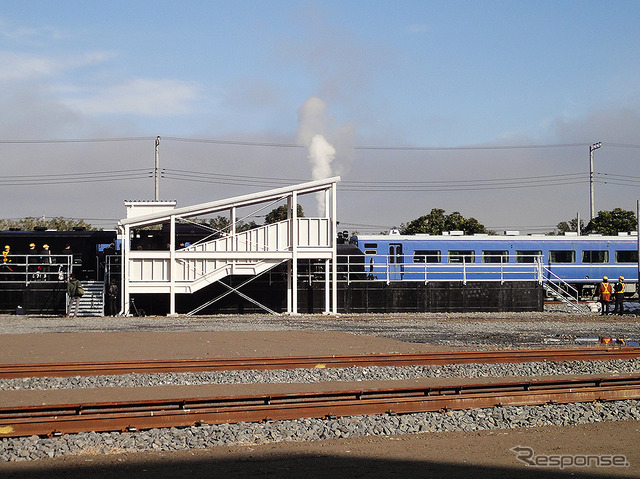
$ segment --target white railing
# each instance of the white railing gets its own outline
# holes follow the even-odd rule
[[[174,282],[185,283],[192,283],[200,281],[204,278],[215,278],[229,274],[250,274],[268,269],[290,257],[292,250],[291,220],[279,222],[207,241],[190,245],[174,251]],[[129,252],[128,280],[133,284],[145,283],[149,286],[169,282],[172,253],[166,250],[156,251],[141,250]],[[331,221],[326,218],[297,218],[296,246],[301,250],[310,251],[331,249]]]
[[[384,281],[388,282],[399,281],[419,282],[458,281],[465,283],[469,281],[532,281],[543,282],[540,258],[536,256],[528,257],[507,255],[492,257],[485,256],[485,261],[480,262],[470,261],[468,256],[451,256],[448,263],[420,261],[420,257],[415,257],[411,255],[378,255],[374,256],[348,255],[338,257],[338,281]]]
[[[579,301],[579,294],[578,290],[554,273],[546,266],[542,266],[543,275],[546,275],[546,279],[545,283],[550,290],[565,300],[574,304],[577,306]]]
[[[15,281],[27,284],[34,281],[53,282],[66,281],[72,265],[73,260],[71,255],[55,255],[10,255],[7,262],[0,260],[0,281]]]

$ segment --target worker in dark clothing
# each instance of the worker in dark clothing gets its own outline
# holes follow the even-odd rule
[[[27,277],[29,281],[33,281],[39,279],[41,267],[39,266],[40,260],[40,256],[35,244],[36,243],[31,243],[27,252]]]
[[[615,305],[614,309],[613,314],[623,315],[624,309],[624,296],[625,288],[624,277],[620,276],[618,281],[614,287],[615,299]]]
[[[73,274],[69,274],[69,279],[67,285],[67,294],[69,298],[66,317],[77,317],[79,308],[80,299],[84,293],[84,290],[79,280],[77,280]],[[75,309],[72,316],[72,310],[75,306]]]
[[[118,284],[116,280],[112,278],[107,288],[107,310],[105,314],[109,316],[114,317],[118,315],[120,309],[119,302],[120,304],[119,292],[119,288]]]

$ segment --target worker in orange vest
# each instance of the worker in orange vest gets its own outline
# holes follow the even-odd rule
[[[599,291],[601,307],[601,315],[605,315],[609,314],[609,307],[613,290],[611,283],[608,282],[608,277],[604,275],[602,283],[601,282],[599,286]]]

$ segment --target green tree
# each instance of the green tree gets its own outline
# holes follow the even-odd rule
[[[637,219],[634,212],[620,208],[616,208],[610,211],[599,211],[597,216],[586,225],[585,233],[597,233],[605,235],[616,235],[620,232],[636,231],[637,227]]]
[[[561,222],[556,225],[556,230],[547,234],[553,235],[562,234],[569,232],[577,232],[577,217],[568,221]],[[580,222],[580,232],[583,232],[585,229],[585,221],[581,219]]]
[[[217,232],[222,233],[226,233],[230,231],[231,227],[231,222],[229,218],[224,216],[218,215],[217,217],[211,218],[204,222],[206,224]],[[245,231],[257,227],[256,223],[252,221],[248,223],[246,223],[240,220],[236,222],[236,232]]]
[[[16,228],[27,231],[33,230],[37,227],[43,227],[47,229],[52,229],[60,231],[70,231],[75,227],[83,227],[87,230],[97,230],[88,223],[80,219],[74,219],[61,217],[57,217],[45,219],[38,217],[27,217],[25,218],[16,220],[12,219],[0,219],[0,230],[8,230],[11,228]]]
[[[275,208],[267,214],[265,220],[265,224],[270,224],[285,220],[287,219],[287,213],[288,209],[286,205]],[[299,203],[297,206],[297,217],[304,217],[303,208]]]
[[[466,218],[456,211],[446,216],[445,210],[437,208],[433,208],[429,214],[421,216],[413,220],[406,224],[401,224],[400,233],[409,235],[425,233],[435,235],[439,235],[446,231],[462,231],[466,234],[485,233],[491,233],[476,218]]]

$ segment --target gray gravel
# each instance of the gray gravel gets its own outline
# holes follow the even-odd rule
[[[640,420],[640,400],[618,402],[515,407],[500,407],[478,410],[425,413],[396,416],[357,416],[332,420],[308,419],[260,424],[204,425],[185,428],[157,429],[132,433],[82,433],[53,438],[32,437],[0,440],[0,461],[19,461],[79,454],[99,454],[141,451],[164,451],[285,441],[310,441],[355,436],[426,433],[438,431],[501,429],[547,425],[567,425],[620,420]],[[412,342],[454,346],[504,348],[542,345],[550,340],[571,345],[583,338],[606,336],[640,339],[640,327],[635,317],[603,318],[596,315],[580,318],[562,313],[500,313],[496,314],[438,315],[350,315],[338,317],[300,316],[293,317],[243,316],[180,318],[83,318],[76,321],[47,318],[0,316],[0,334],[16,334],[49,332],[126,331],[154,331],[289,330],[293,329],[342,331],[393,338]],[[483,364],[394,367],[307,369],[271,371],[236,371],[59,378],[29,378],[0,381],[1,390],[145,386],[173,384],[352,381],[420,378],[425,377],[497,377],[624,373],[640,371],[640,360],[547,362],[487,365]]]
[[[583,338],[595,338],[599,336],[620,337],[636,342],[640,340],[640,322],[635,315],[601,317],[597,313],[580,316],[560,312],[506,313],[466,313],[372,314],[329,316],[313,315],[285,316],[258,315],[179,317],[139,317],[117,318],[89,317],[70,320],[61,318],[0,315],[0,334],[20,334],[66,332],[121,332],[144,331],[256,331],[311,330],[334,331],[383,337],[409,342],[469,348],[484,348],[539,347],[551,341],[571,345]]]
[[[405,367],[352,367],[348,368],[236,371],[181,373],[165,373],[112,375],[88,377],[80,376],[65,378],[48,377],[38,378],[0,379],[0,390],[39,390],[114,387],[142,387],[172,385],[233,384],[272,383],[314,383],[332,381],[348,381],[407,380],[423,378],[456,378],[515,377],[565,375],[634,373],[640,370],[640,359],[624,360],[509,363],[505,364],[422,365]]]
[[[143,451],[168,451],[221,446],[247,445],[286,441],[311,441],[370,435],[374,436],[455,431],[470,431],[556,425],[562,426],[606,421],[629,420],[640,420],[640,401],[628,400],[611,403],[595,403],[545,406],[499,407],[488,409],[423,413],[397,416],[360,416],[346,417],[333,420],[307,419],[259,424],[249,423],[195,426],[184,428],[155,429],[136,433],[99,433],[93,432],[67,435],[56,438],[42,438],[35,436],[0,441],[0,461],[22,461],[71,455],[92,454],[108,454]]]

